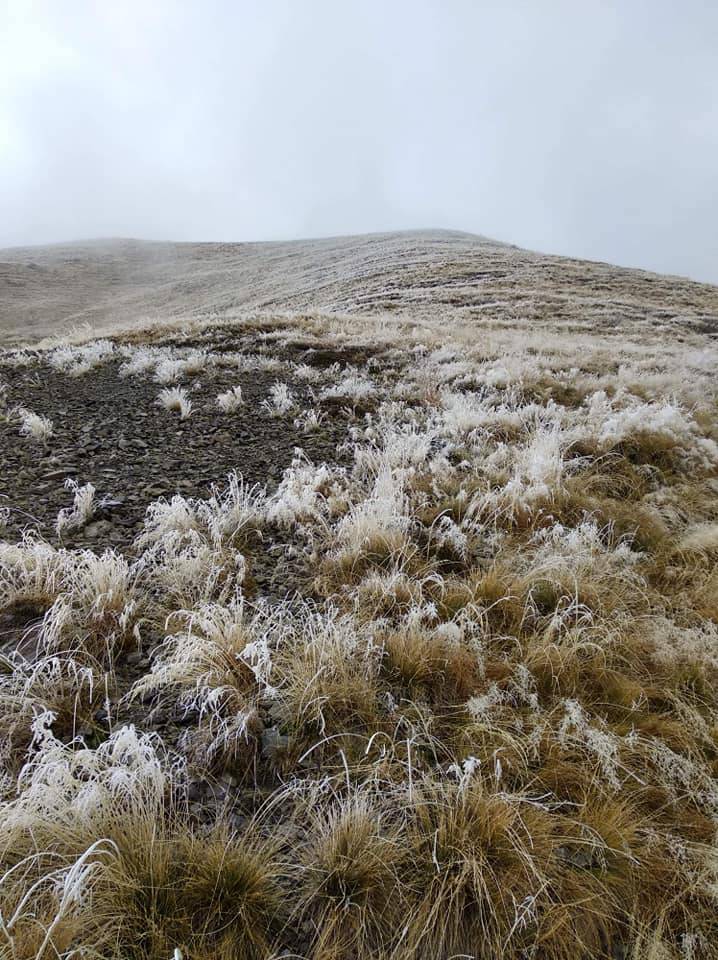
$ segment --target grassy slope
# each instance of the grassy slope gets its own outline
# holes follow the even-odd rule
[[[0,954],[19,960],[86,955],[113,958],[269,958],[287,953],[319,960],[446,960],[454,956],[555,960],[716,960],[716,827],[718,812],[718,404],[715,288],[600,265],[546,258],[458,233],[381,236],[275,245],[167,245],[128,269],[128,247],[58,266],[69,249],[34,252],[41,269],[57,270],[56,289],[35,279],[47,299],[19,298],[44,334],[58,307],[114,328],[112,340],[97,344],[90,333],[1,357],[6,403],[0,427],[6,531],[0,550],[0,623],[5,631],[1,678]],[[162,390],[182,390],[190,415],[157,401]],[[221,475],[229,464],[261,485]],[[139,302],[155,322],[133,324]],[[122,504],[98,502],[119,487]],[[71,464],[75,487],[61,489]],[[105,291],[113,271],[119,296]],[[217,400],[235,385],[234,403]]]
[[[32,341],[87,323],[101,330],[120,323],[245,310],[301,311],[316,310],[334,313],[398,313],[416,317],[441,312],[454,321],[537,322],[620,329],[624,334],[634,325],[715,329],[718,310],[716,287],[603,264],[545,256],[468,234],[437,230],[279,243],[213,244],[180,244],[113,241],[0,250],[0,330],[6,342]]]

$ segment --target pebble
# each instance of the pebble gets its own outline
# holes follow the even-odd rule
[[[154,484],[150,484],[150,485],[143,487],[143,493],[147,496],[152,497],[156,497],[165,495],[168,489],[163,485]]]
[[[575,848],[562,845],[557,848],[556,855],[559,859],[573,867],[581,869],[590,869],[594,864],[594,859],[591,849]]]
[[[290,740],[288,736],[280,734],[277,727],[270,727],[263,730],[261,735],[262,755],[266,758],[273,758],[279,750],[286,749],[289,744]]]
[[[270,718],[276,722],[280,722],[286,718],[286,709],[284,704],[281,701],[275,700],[273,701],[269,701],[266,707],[266,712]]]
[[[187,794],[189,801],[196,801],[200,800],[204,797],[206,789],[206,782],[201,780],[192,780],[189,784]]]
[[[69,467],[59,468],[44,474],[43,477],[46,480],[50,480],[63,479],[68,476],[77,474],[78,471],[76,467],[68,466]]]
[[[245,816],[232,811],[228,817],[230,825],[235,831],[240,832],[246,829],[249,819]]]
[[[107,520],[98,520],[90,523],[84,527],[83,533],[88,538],[94,539],[108,534],[112,531],[113,527],[112,523]]]
[[[123,506],[124,502],[122,499],[103,498],[100,505],[99,510],[100,513],[110,513]],[[106,474],[107,470],[102,472]]]
[[[107,711],[103,707],[95,712],[94,717],[95,721],[105,727],[109,727],[110,717]]]

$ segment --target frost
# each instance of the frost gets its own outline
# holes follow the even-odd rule
[[[286,383],[276,382],[270,390],[270,399],[262,401],[262,407],[268,411],[271,415],[276,416],[282,415],[287,413],[294,407],[295,401],[294,395],[289,387]]]
[[[95,511],[95,488],[90,482],[81,487],[73,478],[68,478],[65,482],[65,488],[73,492],[74,498],[72,507],[62,509],[57,516],[56,525],[56,530],[59,536],[65,532],[85,526],[93,518]]]
[[[321,391],[319,399],[347,399],[356,403],[374,396],[377,392],[375,384],[369,379],[361,375],[357,370],[345,370],[340,381],[336,384]]]
[[[584,746],[598,761],[605,779],[614,789],[619,790],[622,785],[618,775],[619,765],[619,744],[616,738],[607,732],[599,729],[591,724],[581,705],[576,700],[565,700],[565,714],[557,731],[557,738],[562,747],[567,748],[573,742]]]
[[[81,376],[101,365],[114,356],[115,348],[112,342],[105,340],[98,340],[84,346],[72,346],[58,347],[47,354],[47,360],[50,366],[57,370],[73,376]]]
[[[181,419],[185,419],[189,417],[192,409],[192,403],[184,389],[180,387],[175,387],[162,390],[159,394],[157,400],[158,405],[162,406],[166,410],[179,412]]]
[[[241,386],[237,385],[217,396],[217,406],[224,412],[233,412],[240,408],[243,404],[242,390]]]
[[[24,437],[43,442],[47,441],[54,434],[53,422],[48,418],[38,414],[25,408],[19,408],[16,412],[18,418],[20,422],[20,435]]]

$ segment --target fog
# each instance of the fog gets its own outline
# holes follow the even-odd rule
[[[178,240],[282,239],[423,227],[443,227],[475,232],[535,249],[718,281],[718,4],[632,0],[572,2],[426,0],[345,2],[126,0],[111,2],[0,0],[0,247],[111,235]]]

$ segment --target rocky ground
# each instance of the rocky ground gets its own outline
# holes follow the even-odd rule
[[[160,385],[144,377],[124,378],[118,374],[119,360],[105,364],[90,375],[75,378],[45,365],[9,368],[3,372],[8,406],[25,406],[53,421],[53,438],[40,444],[21,438],[13,420],[0,421],[0,499],[11,510],[7,530],[17,536],[25,529],[36,529],[52,542],[60,544],[54,529],[57,514],[72,499],[64,485],[67,478],[95,485],[97,499],[108,501],[86,527],[63,534],[62,545],[73,548],[112,545],[127,550],[140,530],[147,505],[162,496],[207,496],[213,484],[221,484],[232,470],[239,470],[248,483],[274,486],[291,461],[296,447],[302,447],[308,456],[319,461],[338,457],[337,447],[346,441],[349,414],[336,404],[316,432],[306,432],[294,424],[297,408],[285,414],[271,414],[261,408],[278,376],[258,370],[243,374],[214,368],[194,377],[187,387],[194,408],[187,420],[157,406]],[[245,402],[238,411],[223,413],[216,407],[216,395],[239,383]],[[295,394],[299,408],[310,402],[308,384],[282,377]]]

